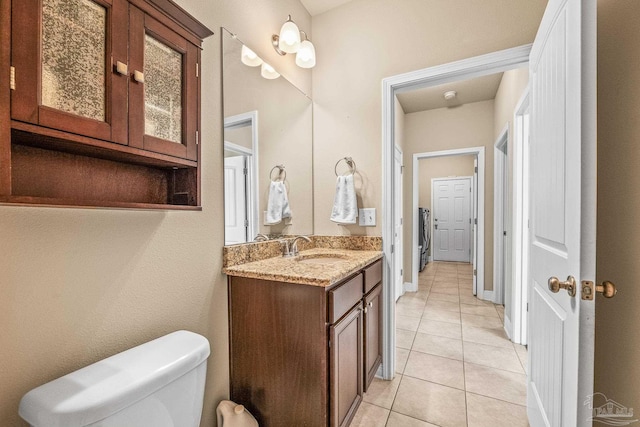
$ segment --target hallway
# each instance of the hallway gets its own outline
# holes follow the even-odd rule
[[[399,427],[466,426],[473,427],[528,426],[526,411],[526,348],[512,343],[506,338],[502,327],[503,307],[478,299],[472,295],[472,268],[470,264],[458,263],[432,262],[419,274],[419,292],[410,292],[401,297],[396,304],[396,378],[392,381],[374,379],[351,425],[365,427]]]

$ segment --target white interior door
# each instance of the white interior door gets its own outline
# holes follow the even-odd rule
[[[466,176],[461,178],[433,179],[432,184],[434,237],[433,258],[437,261],[447,261],[470,262],[471,258],[470,243],[471,221],[471,178]]]
[[[395,146],[394,166],[395,180],[394,198],[395,220],[394,239],[395,275],[395,297],[396,301],[404,292],[403,263],[403,177],[403,154],[399,147]]]
[[[248,223],[247,218],[246,176],[246,156],[238,155],[240,156],[224,157],[224,173],[225,223],[225,244],[227,245],[247,242]]]
[[[472,262],[475,273],[477,272],[478,254],[478,241],[477,234],[478,222],[478,159],[476,155],[474,159],[474,171],[472,187],[472,249]],[[477,275],[473,273],[473,295],[477,295],[478,291],[477,280]]]
[[[529,422],[532,427],[550,426],[567,427],[592,425],[585,403],[593,392],[593,338],[594,302],[581,299],[580,281],[595,279],[595,174],[596,170],[595,129],[596,116],[595,101],[595,30],[596,10],[595,0],[550,0],[548,4],[530,55],[531,119],[530,151],[531,157],[530,256],[529,340],[528,405]],[[564,288],[554,294],[547,282],[552,276],[564,281],[569,275],[575,278],[577,291],[573,297]]]

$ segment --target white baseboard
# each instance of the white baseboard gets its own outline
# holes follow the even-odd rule
[[[504,330],[506,334],[510,341],[514,341],[512,339],[512,335],[510,332],[510,330],[511,332],[513,327],[510,319],[506,316],[504,316]]]
[[[404,282],[404,291],[407,292],[417,292],[418,290],[417,279],[414,286],[414,282]]]

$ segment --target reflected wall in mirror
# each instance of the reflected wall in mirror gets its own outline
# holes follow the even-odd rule
[[[249,66],[242,63],[243,45],[231,32],[222,29],[223,73],[224,157],[225,237],[225,245],[238,244],[254,241],[258,234],[273,235],[313,234],[312,149],[312,100],[283,77],[268,79],[261,76],[261,66]],[[286,218],[288,210],[282,206],[283,198],[282,191],[286,192],[291,217]],[[266,225],[268,205],[271,209],[269,219],[276,224]],[[278,164],[284,166],[284,172],[279,174]]]

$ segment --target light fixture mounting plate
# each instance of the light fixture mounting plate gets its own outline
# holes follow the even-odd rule
[[[279,47],[279,35],[277,34],[273,34],[272,37],[272,44],[274,48],[274,49],[279,55],[284,56],[286,55],[286,52],[282,51]]]

